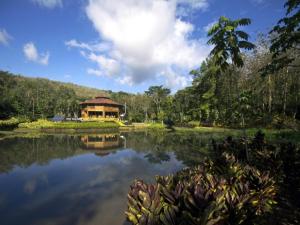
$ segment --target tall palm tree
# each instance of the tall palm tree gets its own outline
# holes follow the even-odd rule
[[[245,26],[251,24],[251,19],[245,18],[235,20],[231,20],[223,16],[222,16],[216,24],[214,24],[208,32],[209,39],[208,44],[214,45],[214,47],[210,54],[214,61],[217,66],[219,66],[222,71],[225,71],[230,65],[230,61],[235,65],[239,67],[243,67],[244,63],[242,58],[241,49],[251,50],[256,46],[248,41],[249,35],[245,32],[241,30],[237,30],[239,26]]]

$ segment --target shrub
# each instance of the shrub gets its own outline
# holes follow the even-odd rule
[[[0,129],[6,130],[7,129],[13,129],[17,127],[20,122],[19,119],[13,117],[7,120],[0,120]]]
[[[263,132],[257,132],[254,138],[250,140],[243,138],[236,140],[230,137],[219,143],[213,142],[213,160],[206,160],[196,167],[183,169],[174,175],[166,176],[157,176],[155,184],[147,184],[140,180],[135,181],[131,187],[128,196],[127,218],[132,224],[137,225],[160,224],[169,225],[220,224],[261,224],[276,203],[275,198],[279,186],[281,194],[283,189],[288,188],[298,199],[299,191],[294,184],[299,183],[299,161],[300,157],[299,150],[295,145],[283,143],[277,146],[267,144]],[[281,205],[286,201],[286,197],[277,199]]]
[[[149,123],[148,128],[153,129],[165,129],[165,126],[161,123]]]
[[[200,122],[198,121],[190,121],[188,122],[184,122],[176,123],[177,128],[178,127],[187,128],[193,128],[198,127],[200,126]]]
[[[44,119],[39,119],[36,121],[30,122],[20,123],[18,127],[21,128],[37,129],[45,127],[51,126],[55,123]]]
[[[173,129],[174,123],[170,118],[168,118],[163,121],[163,122],[167,129]]]
[[[161,224],[168,225],[218,224],[252,224],[258,217],[271,210],[273,204],[275,204],[274,198],[276,193],[275,182],[267,172],[262,173],[258,170],[249,166],[244,166],[237,161],[233,155],[224,154],[223,159],[227,169],[221,168],[211,161],[207,161],[197,167],[184,169],[176,174],[164,177],[157,175],[155,184],[147,184],[139,180],[135,181],[131,187],[128,196],[128,209],[126,213],[128,220],[135,225]]]
[[[27,123],[20,123],[19,128],[39,129],[82,129],[111,128],[118,128],[119,126],[117,123],[113,122],[56,122],[58,123],[50,121],[47,120],[40,119],[38,120],[33,122]]]
[[[200,126],[200,122],[198,121],[189,121],[188,124],[189,125],[193,127],[199,127]]]

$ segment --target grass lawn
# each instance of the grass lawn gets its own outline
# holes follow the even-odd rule
[[[268,140],[285,140],[300,143],[300,132],[289,129],[280,129],[282,130],[276,129],[254,128],[248,128],[250,129],[246,129],[246,135],[249,137],[253,137],[259,130],[263,132]],[[241,129],[234,129],[215,127],[203,127],[187,128],[175,127],[176,132],[197,132],[200,134],[215,134],[221,136],[219,137],[233,136],[237,137],[238,136],[243,136],[245,132]]]

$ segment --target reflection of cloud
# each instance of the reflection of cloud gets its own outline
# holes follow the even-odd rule
[[[28,194],[31,194],[35,191],[36,187],[36,180],[34,179],[32,180],[30,180],[25,183],[24,188],[24,192]]]
[[[31,179],[26,181],[23,189],[25,193],[29,194],[33,194],[36,190],[37,186],[42,184],[48,184],[48,179],[46,174],[41,174],[37,176],[32,178]]]
[[[103,183],[110,182],[116,179],[118,179],[119,172],[117,168],[113,165],[108,165],[104,167],[98,173],[97,177],[90,181],[88,184],[89,187],[92,187],[103,184]]]
[[[153,165],[144,158],[145,154],[126,149],[104,157],[98,157],[92,154],[80,155],[63,161],[59,160],[53,161],[49,164],[42,167],[46,174],[38,174],[32,175],[30,171],[25,178],[26,180],[23,187],[24,193],[33,193],[29,196],[25,196],[24,200],[30,198],[30,205],[22,199],[16,210],[22,217],[31,214],[35,214],[34,218],[27,219],[28,224],[35,225],[61,225],[65,224],[84,225],[91,225],[98,224],[105,225],[124,224],[125,218],[124,212],[126,208],[128,190],[134,179],[142,179],[146,181],[153,181],[154,176],[158,174],[165,175],[173,172],[177,170],[182,166],[180,162],[176,161],[174,155],[170,154],[170,161],[157,165]],[[13,212],[5,217],[10,222]],[[43,187],[47,184],[47,188]]]
[[[6,200],[6,199],[5,195],[2,195],[1,193],[0,198],[0,209],[3,208],[4,208]]]
[[[108,163],[104,162],[101,164],[89,166],[87,170],[91,173],[95,173],[95,177],[88,182],[84,183],[80,187],[76,192],[69,196],[74,200],[80,198],[85,199],[90,199],[91,201],[85,211],[91,213],[81,213],[77,223],[77,225],[88,225],[99,224],[103,225],[118,224],[123,224],[125,219],[124,212],[126,208],[127,199],[126,198],[129,188],[134,179],[142,179],[146,181],[152,181],[153,177],[158,174],[165,175],[172,173],[182,167],[181,163],[177,161],[174,154],[170,154],[170,161],[159,165],[154,165],[144,159],[144,154],[138,154],[132,151],[125,150],[121,152],[118,152],[118,157],[117,155],[107,157],[110,158]],[[87,218],[86,214],[90,215]]]

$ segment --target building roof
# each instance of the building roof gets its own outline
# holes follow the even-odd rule
[[[106,105],[121,106],[123,105],[121,104],[120,104],[114,101],[108,97],[100,96],[97,97],[93,99],[87,100],[83,102],[79,103],[82,105],[89,104]]]

